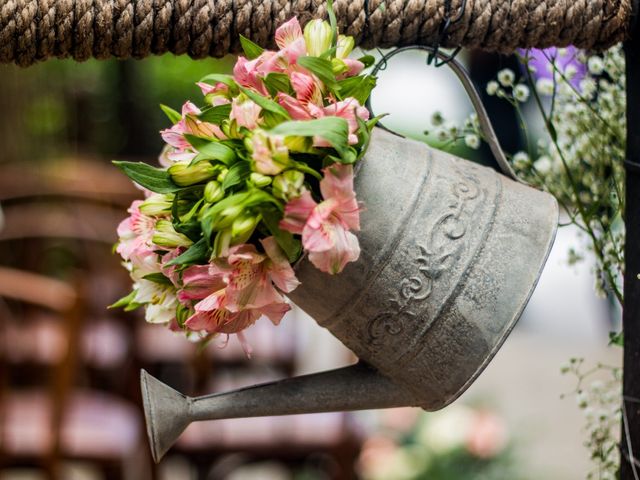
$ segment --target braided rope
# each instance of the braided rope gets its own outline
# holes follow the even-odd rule
[[[51,57],[71,57],[80,62],[89,58],[139,58],[167,52],[189,55],[194,58],[217,57],[240,51],[239,33],[258,43],[273,48],[273,34],[276,28],[293,15],[297,15],[303,24],[315,17],[327,17],[324,0],[3,0],[0,9],[0,63],[15,63],[24,67]],[[468,0],[466,9],[460,20],[449,27],[444,46],[462,46],[506,53],[518,48],[576,45],[588,49],[603,49],[624,39],[629,27],[632,0]],[[436,41],[446,13],[445,0],[335,0],[335,7],[341,31],[355,37],[356,43],[366,48],[400,46],[414,44],[432,45]],[[451,15],[455,16],[461,5],[461,0],[450,0]]]

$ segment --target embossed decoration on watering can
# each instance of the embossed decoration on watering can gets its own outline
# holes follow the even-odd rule
[[[558,205],[552,196],[518,182],[503,154],[478,95],[463,68],[454,60],[448,64],[460,78],[478,113],[480,125],[505,175],[378,128],[374,130],[369,148],[356,175],[355,188],[366,207],[361,216],[361,258],[335,277],[322,273],[304,259],[297,267],[297,275],[303,284],[289,297],[360,357],[358,365],[197,398],[186,397],[142,371],[141,379],[148,431],[154,459],[159,460],[191,421],[199,420],[412,406],[436,411],[452,402],[474,381],[504,342],[531,296],[552,245],[558,221]]]

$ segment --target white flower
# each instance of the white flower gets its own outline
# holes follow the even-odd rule
[[[437,111],[432,114],[431,119],[431,124],[434,126],[439,126],[443,124],[445,120],[441,112]]]
[[[453,122],[448,122],[445,126],[451,138],[455,138],[457,137],[459,132],[459,128],[457,124]]]
[[[474,134],[467,134],[465,137],[465,143],[469,148],[474,149],[474,150],[479,148],[480,146],[480,139],[478,135]]]
[[[512,86],[515,80],[515,73],[511,69],[505,68],[507,69],[500,70],[497,75],[498,80],[501,85],[505,87]]]
[[[438,141],[443,142],[444,142],[450,139],[450,137],[449,133],[446,129],[442,128],[439,128],[436,132],[436,137]]]
[[[417,433],[417,440],[424,445],[431,448],[435,453],[444,454],[463,446],[467,440],[474,417],[474,412],[466,406],[453,406],[441,412],[430,416],[423,426]]]
[[[571,80],[577,73],[577,68],[572,64],[568,64],[566,68],[564,73],[567,79]]]
[[[539,78],[536,83],[536,89],[538,93],[542,95],[549,96],[553,94],[554,90],[554,84],[552,80],[547,78]]]
[[[489,82],[488,83],[486,87],[486,91],[489,96],[495,96],[499,88],[499,83],[493,80]]]
[[[530,92],[529,88],[525,85],[524,84],[520,84],[515,87],[514,88],[513,92],[514,98],[518,101],[522,103],[526,102],[529,98],[530,96]]]
[[[514,165],[515,166],[520,169],[524,169],[528,166],[530,162],[530,158],[528,154],[523,151],[519,151],[521,152],[518,152],[514,155],[512,160]]]
[[[591,74],[596,76],[601,75],[604,71],[604,63],[601,57],[595,56],[589,58],[587,65],[588,65],[588,69]]]
[[[542,174],[545,174],[550,172],[552,168],[552,162],[549,156],[544,155],[540,157],[534,162],[534,166],[537,171]]]

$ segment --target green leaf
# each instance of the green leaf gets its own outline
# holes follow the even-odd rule
[[[333,67],[331,61],[323,58],[306,56],[303,56],[298,58],[296,63],[314,74],[329,88],[334,91],[338,89],[338,83],[333,72]]]
[[[223,74],[213,73],[215,74],[210,74],[200,79],[200,82],[204,82],[206,83],[213,84],[222,83],[228,86],[234,88],[238,86],[233,76],[228,74]]]
[[[327,0],[327,11],[332,32],[332,47],[336,47],[337,43],[338,35],[337,21],[334,10],[333,5],[333,0]]]
[[[270,208],[261,209],[262,220],[265,225],[287,257],[290,263],[294,262],[300,257],[302,250],[302,245],[300,241],[293,236],[290,232],[283,230],[279,227],[279,221],[281,220],[282,216],[281,212]]]
[[[172,181],[168,172],[164,170],[156,168],[141,162],[113,161],[114,164],[119,168],[132,180],[139,185],[156,193],[171,193],[182,189]]]
[[[133,300],[135,297],[136,293],[135,289],[128,294],[107,307],[107,308],[111,309],[112,308],[122,308],[128,306]]]
[[[198,117],[201,121],[214,124],[220,126],[224,120],[228,119],[231,111],[231,104],[224,104],[222,105],[214,106],[203,111]]]
[[[355,76],[344,79],[338,82],[338,92],[341,99],[344,99],[348,97],[354,97],[361,105],[365,104],[370,95],[372,90],[376,85],[376,78],[370,75],[364,75],[362,76]]]
[[[166,115],[173,124],[177,123],[182,119],[182,115],[180,113],[173,109],[163,104],[159,104],[161,109]]]
[[[324,139],[338,152],[344,163],[351,163],[355,160],[354,153],[349,149],[348,142],[349,129],[347,121],[343,118],[331,116],[313,120],[297,121],[284,122],[269,131],[274,134],[288,136],[307,136],[309,137],[318,136]]]
[[[164,265],[169,266],[191,264],[196,264],[205,261],[209,255],[209,247],[205,238],[203,237],[191,246],[179,256],[168,262]]]
[[[289,76],[283,73],[272,72],[262,79],[269,92],[274,97],[280,92],[291,94],[293,90],[290,81]]]
[[[151,273],[144,276],[142,278],[153,282],[162,285],[172,285],[172,281],[163,274],[159,272],[154,272],[156,273]]]
[[[291,118],[288,112],[281,106],[276,102],[257,93],[251,90],[241,87],[241,91],[262,108],[265,110],[281,116],[287,119]]]
[[[241,34],[240,35],[240,39],[241,45],[247,59],[252,60],[259,56],[263,53],[264,49]]]
[[[250,174],[250,164],[246,162],[237,162],[230,168],[222,183],[222,187],[225,191],[234,186],[240,184],[246,180]]]
[[[206,139],[187,134],[184,134],[185,139],[191,144],[194,149],[200,153],[198,156],[196,161],[208,159],[217,160],[228,166],[234,163],[236,159],[235,151],[229,147],[216,140]]]
[[[364,64],[365,68],[367,68],[371,66],[375,63],[375,59],[376,58],[371,55],[365,55],[357,59],[359,61]]]
[[[622,331],[618,332],[610,332],[609,335],[609,343],[610,345],[614,345],[622,347],[624,346],[624,336]]]

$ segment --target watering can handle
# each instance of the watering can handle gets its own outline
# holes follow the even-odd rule
[[[381,61],[377,63],[372,72],[373,76],[385,68],[387,60],[396,55],[402,52],[410,50],[418,50],[427,51],[444,62],[454,71],[466,91],[477,114],[481,130],[503,174],[508,177],[518,182],[522,182],[517,176],[509,163],[499,142],[487,113],[485,109],[480,96],[465,68],[455,59],[435,48],[422,45],[412,45],[414,46],[400,47],[386,54]],[[367,101],[367,109],[373,114],[369,97]],[[378,126],[392,133],[397,133],[390,130],[378,122]]]

